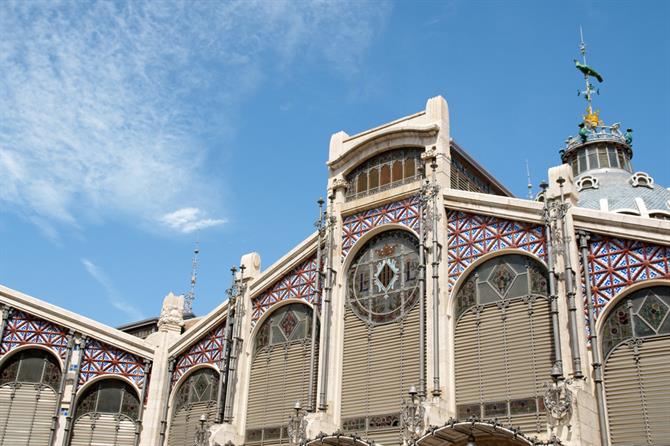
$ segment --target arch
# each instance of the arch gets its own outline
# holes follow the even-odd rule
[[[5,361],[6,361],[15,354],[20,352],[24,350],[32,349],[36,349],[45,351],[51,354],[57,361],[60,367],[61,372],[63,370],[65,365],[63,360],[58,353],[51,347],[40,344],[24,344],[17,347],[5,353],[0,359],[0,369],[2,368]]]
[[[137,385],[137,384],[127,377],[121,375],[111,374],[104,374],[96,376],[77,388],[76,397],[77,398],[85,392],[90,386],[94,385],[103,380],[112,379],[116,379],[122,381],[126,384],[133,388],[137,395],[142,394],[141,389]]]
[[[58,403],[58,394],[62,380],[62,369],[59,359],[50,348],[26,346],[26,348],[16,349],[6,356],[0,366],[0,445],[12,445],[17,444],[42,446],[48,443],[50,436],[51,420],[56,410]]]
[[[313,303],[307,301],[307,300],[299,298],[289,298],[284,300],[276,302],[269,307],[268,308],[261,317],[257,320],[255,325],[252,329],[250,339],[255,339],[256,336],[261,326],[270,315],[284,306],[296,303],[302,304],[307,306],[311,309],[313,314],[316,314],[319,319],[320,315],[316,309]]]
[[[177,390],[191,374],[203,368],[208,368],[213,370],[213,372],[220,374],[221,372],[219,368],[216,364],[208,363],[201,363],[195,365],[191,367],[183,374],[180,377],[177,381],[172,384],[170,395],[168,401],[168,406],[172,407],[174,396]]]
[[[550,378],[549,371],[554,363],[547,267],[543,261],[530,253],[516,249],[507,249],[491,253],[478,259],[461,274],[450,296],[448,311],[453,318],[453,374],[454,401],[458,419],[499,419],[509,424],[519,425],[525,431],[542,432],[546,427],[546,416],[543,399],[544,385]]]
[[[540,442],[535,438],[530,438],[520,432],[518,428],[501,426],[497,421],[487,421],[479,420],[461,421],[450,419],[447,423],[440,427],[435,426],[430,428],[417,440],[416,444],[420,446],[465,446],[472,435],[477,445],[488,446],[527,446],[548,445],[561,446],[561,441],[557,438],[549,442]]]
[[[667,415],[667,402],[670,398],[670,364],[666,361],[670,353],[670,280],[646,281],[635,287],[631,287],[618,295],[607,307],[607,312],[603,314],[598,328],[600,336],[599,347],[603,354],[603,377],[610,441],[613,446],[633,444],[660,444],[670,438],[670,426]]]
[[[470,275],[478,266],[491,260],[497,257],[514,254],[528,257],[540,264],[548,271],[548,266],[544,260],[535,254],[528,251],[517,248],[505,248],[503,249],[489,252],[482,255],[474,261],[463,270],[454,284],[451,288],[447,303],[447,310],[451,316],[454,305],[454,300],[460,288]]]
[[[398,223],[386,223],[374,227],[361,236],[349,249],[343,261],[343,271],[347,271],[357,254],[367,243],[371,239],[381,233],[394,230],[398,230],[405,231],[409,233],[419,240],[419,235],[415,230],[405,225]]]

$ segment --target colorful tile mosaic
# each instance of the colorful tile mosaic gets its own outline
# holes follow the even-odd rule
[[[62,358],[66,358],[68,329],[18,310],[14,310],[7,322],[2,338],[0,350],[0,354],[5,354],[20,346],[32,344],[44,346],[51,349]]]
[[[460,211],[447,210],[448,236],[448,251],[447,255],[448,269],[448,282],[450,288],[454,285],[461,273],[471,264],[481,256],[488,253],[508,248],[514,248],[524,250],[544,259],[546,255],[546,240],[543,225],[516,221],[485,215],[472,214]]]
[[[80,365],[79,385],[82,385],[91,379],[103,375],[119,375],[129,379],[141,388],[145,382],[144,362],[141,357],[121,350],[114,347],[93,339],[89,339],[86,343],[83,352],[83,358]]]
[[[376,208],[364,211],[344,217],[343,222],[342,261],[357,241],[370,230],[380,225],[392,223],[401,224],[418,231],[420,222],[420,201],[419,196],[415,196],[399,201],[390,203]]]
[[[252,325],[254,325],[271,306],[276,303],[291,298],[302,299],[312,303],[319,292],[316,287],[317,277],[317,261],[316,256],[312,256],[293,269],[276,282],[268,289],[262,293],[252,301]]]
[[[223,355],[225,332],[225,321],[213,329],[186,351],[178,356],[176,359],[175,367],[172,378],[172,384],[179,380],[180,377],[187,373],[190,368],[200,364],[216,364],[221,361]]]
[[[588,267],[590,275],[592,293],[596,315],[599,315],[608,302],[629,285],[639,282],[652,279],[670,279],[670,246],[655,245],[635,240],[608,237],[592,234],[589,241],[589,252]]]

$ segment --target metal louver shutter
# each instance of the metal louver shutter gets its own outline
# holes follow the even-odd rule
[[[0,446],[47,446],[49,437],[51,422],[57,403],[56,393],[49,387],[38,384],[28,383],[20,383],[14,392],[9,385],[0,387]]]
[[[637,361],[632,347],[624,343],[615,348],[606,361],[604,375],[611,442],[612,446],[652,444],[657,446],[670,445],[670,390],[670,338],[645,339],[639,347]]]
[[[502,311],[497,305],[486,305],[480,313],[478,326],[474,312],[465,313],[457,323],[455,334],[455,361],[456,405],[470,408],[470,413],[458,413],[459,418],[465,418],[469,415],[486,418],[497,418],[518,427],[527,432],[540,432],[544,430],[546,415],[542,405],[543,384],[549,380],[549,374],[553,361],[551,345],[552,340],[549,309],[549,303],[542,297],[533,302],[533,311],[529,312],[528,304],[522,300],[510,301],[505,311],[505,320]],[[482,406],[484,414],[480,413]]]
[[[217,405],[216,401],[202,401],[185,406],[178,410],[172,417],[168,437],[168,446],[189,446],[195,443],[196,432],[200,424],[199,422],[200,418],[203,413],[207,418],[207,425],[211,425],[216,421],[217,413]]]
[[[415,305],[401,324],[400,322],[372,326],[368,335],[368,326],[348,309],[345,314],[345,335],[342,368],[342,408],[341,413],[344,431],[355,432],[367,439],[384,444],[397,444],[401,442],[398,418],[403,398],[411,385],[419,385],[419,355],[420,329],[418,321],[419,307]],[[384,419],[391,420],[392,426],[383,427],[384,423],[379,423],[374,419]]]
[[[311,339],[305,339],[300,341],[282,345],[274,345],[257,351],[252,362],[246,423],[247,435],[246,444],[257,444],[261,445],[284,444],[288,443],[287,435],[285,427],[296,401],[300,400],[303,407],[308,407],[308,398]],[[318,358],[318,346],[316,353]]]
[[[133,446],[135,437],[135,422],[124,416],[115,414],[101,413],[84,414],[76,420],[74,424],[70,446]]]

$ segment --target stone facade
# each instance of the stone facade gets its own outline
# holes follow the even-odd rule
[[[593,349],[602,348],[589,337],[590,330],[601,333],[603,316],[627,295],[646,286],[670,286],[670,221],[579,208],[571,171],[566,164],[549,170],[549,185],[542,202],[451,188],[449,115],[446,101],[440,97],[429,99],[424,111],[350,137],[342,131],[331,136],[329,157],[328,200],[321,228],[275,263],[261,272],[258,253],[243,256],[244,274],[239,273],[230,298],[184,331],[183,298],[169,294],[161,311],[157,331],[143,340],[0,285],[0,303],[4,309],[0,345],[0,368],[15,352],[32,347],[53,351],[65,372],[52,444],[66,445],[77,399],[93,382],[114,378],[130,384],[141,400],[135,444],[147,446],[170,444],[171,421],[176,393],[191,374],[208,366],[220,376],[216,419],[206,421],[207,434],[193,439],[204,444],[244,444],[251,387],[250,379],[255,340],[275,309],[298,301],[306,304],[320,317],[318,352],[306,379],[313,388],[305,415],[304,438],[351,444],[359,441],[347,432],[329,437],[343,428],[342,412],[344,332],[348,289],[348,270],[356,253],[372,238],[390,229],[400,229],[422,239],[425,278],[422,290],[424,350],[417,350],[423,368],[425,393],[420,392],[424,426],[412,441],[434,444],[465,444],[467,424],[477,432],[477,439],[498,438],[501,444],[533,444],[511,426],[491,427],[490,420],[457,420],[454,335],[458,317],[454,310],[456,294],[472,271],[494,257],[510,254],[529,256],[548,268],[555,279],[554,341],[559,344],[559,381],[548,369],[542,380],[559,385],[557,401],[546,399],[547,410],[564,407],[551,413],[534,441],[570,445],[601,445],[609,443],[607,412]],[[423,148],[424,177],[353,198],[347,197],[348,177],[355,167],[374,156],[404,147]],[[593,296],[593,326],[589,326],[587,295]],[[583,262],[580,238],[584,239],[587,264]],[[486,181],[488,174],[481,169],[476,176]]]

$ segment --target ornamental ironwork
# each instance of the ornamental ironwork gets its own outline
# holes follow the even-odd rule
[[[287,428],[288,439],[291,446],[303,446],[306,442],[306,431],[307,425],[306,412],[302,407],[300,401],[296,401],[293,410],[293,412],[289,417]]]
[[[425,429],[425,408],[422,404],[422,399],[418,394],[417,389],[412,385],[408,392],[408,398],[403,399],[403,401],[400,418],[403,441],[403,445],[414,445]]]
[[[356,255],[348,272],[349,287],[348,296],[348,304],[353,312],[362,320],[372,324],[389,323],[404,317],[418,300],[418,273],[419,269],[418,240],[407,232],[394,230],[380,234],[369,241]]]

